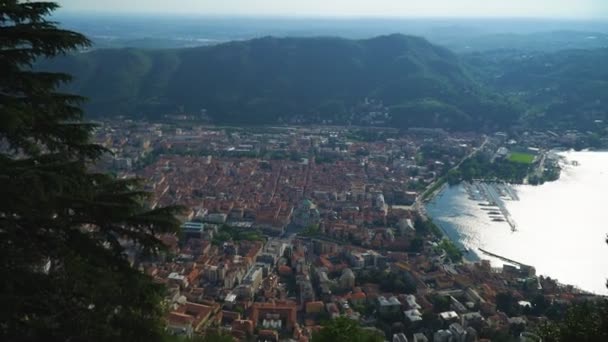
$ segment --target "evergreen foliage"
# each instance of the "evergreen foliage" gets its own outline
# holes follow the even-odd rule
[[[59,91],[59,86],[72,79],[68,74],[33,71],[30,66],[40,58],[50,58],[88,45],[89,41],[81,34],[61,29],[46,17],[58,7],[56,3],[0,0],[0,190],[0,277],[0,341],[60,340],[77,341],[159,340],[163,333],[161,298],[164,290],[131,266],[125,254],[124,244],[129,243],[143,253],[153,253],[163,248],[157,237],[158,233],[175,231],[179,225],[173,215],[180,208],[147,208],[148,194],[141,191],[141,181],[136,179],[117,179],[109,175],[91,172],[91,165],[105,150],[91,142],[90,135],[93,125],[82,122],[81,97]]]

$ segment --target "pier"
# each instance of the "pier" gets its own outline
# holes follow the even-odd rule
[[[506,207],[501,197],[503,193],[511,198],[511,200],[519,200],[516,194],[508,185],[487,183],[478,181],[475,181],[469,185],[465,183],[465,188],[469,194],[469,198],[472,200],[477,201],[480,206],[484,206],[493,211],[499,211],[504,221],[508,223],[512,232],[517,232],[517,226]],[[487,204],[479,202],[483,200],[488,202]]]
[[[505,257],[500,255],[498,255],[488,251],[481,248],[478,248],[481,252],[487,255],[501,260],[509,263],[512,264],[516,265],[520,267],[524,266],[525,267],[529,267],[529,265],[524,264],[511,259]]]

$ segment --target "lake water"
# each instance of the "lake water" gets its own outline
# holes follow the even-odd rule
[[[488,214],[488,210],[479,205],[479,201],[472,200],[466,187],[462,185],[446,188],[427,206],[428,213],[446,232],[452,239],[475,252],[483,259],[489,259],[495,267],[504,264],[500,260],[489,257],[480,252],[478,248],[536,267],[537,274],[556,278],[562,283],[574,285],[582,289],[600,294],[608,294],[605,284],[608,277],[608,246],[605,241],[608,230],[608,152],[572,152],[559,152],[565,159],[559,180],[538,186],[520,185],[513,187],[519,200],[506,199],[502,202],[517,227],[514,232],[508,222],[495,222]],[[579,165],[571,165],[574,160]]]

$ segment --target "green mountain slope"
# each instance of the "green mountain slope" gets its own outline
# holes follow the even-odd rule
[[[496,91],[518,97],[528,105],[523,121],[535,127],[550,128],[575,128],[588,129],[595,128],[599,121],[608,122],[608,53],[608,49],[581,50],[565,50],[552,53],[539,53],[533,54],[516,51],[497,51],[470,55],[465,58],[468,64],[476,68],[477,73],[484,83]]]
[[[353,114],[353,108],[366,97],[382,101],[390,110],[393,124],[403,127],[420,126],[462,129],[480,128],[492,129],[512,124],[518,117],[518,110],[501,96],[488,93],[470,76],[456,55],[421,38],[401,35],[392,35],[363,40],[351,40],[336,38],[265,38],[197,48],[155,51],[127,49],[95,51],[40,63],[40,68],[67,71],[77,77],[70,90],[91,98],[87,108],[90,115],[152,116],[178,112],[199,113],[203,108],[217,123],[250,124],[285,122],[297,117],[306,122],[325,120],[345,123]]]

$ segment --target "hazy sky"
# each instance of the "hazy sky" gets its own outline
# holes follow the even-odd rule
[[[608,0],[57,0],[66,11],[85,11],[143,13],[174,13],[218,15],[318,16],[405,16],[458,17],[507,17],[570,18],[608,18]]]

